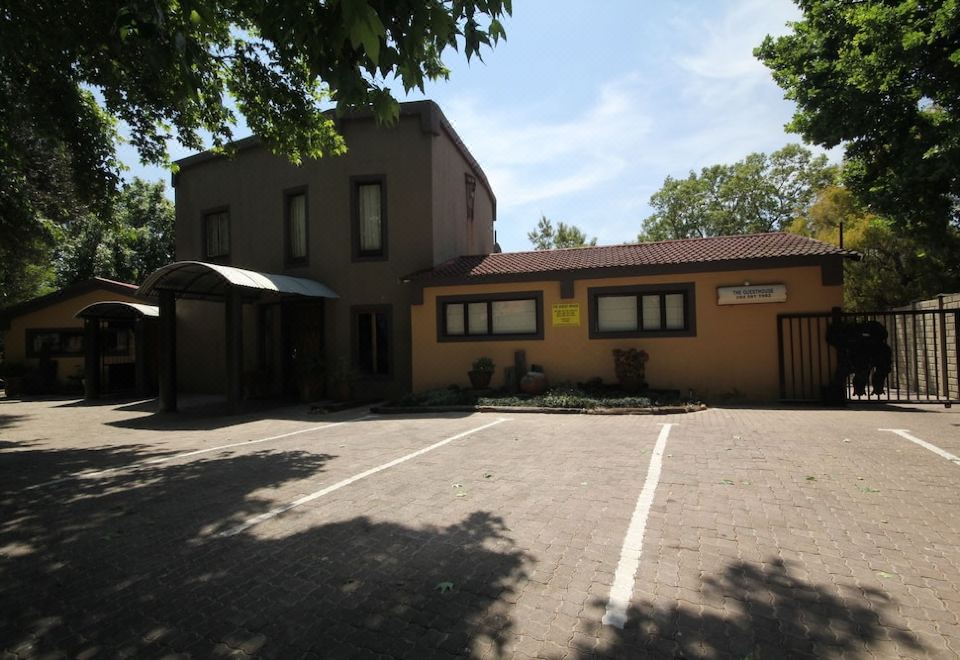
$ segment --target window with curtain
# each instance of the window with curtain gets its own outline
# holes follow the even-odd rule
[[[358,240],[359,240],[358,251],[359,256],[382,256],[384,252],[383,210],[382,205],[383,198],[382,191],[382,182],[370,182],[368,183],[358,183],[356,191],[356,216]]]
[[[230,251],[229,218],[229,211],[223,210],[215,212],[207,213],[204,217],[205,239],[205,256],[209,258],[216,258],[228,256]]]
[[[694,335],[693,302],[693,287],[690,283],[662,288],[656,286],[616,287],[591,289],[589,295],[591,303],[591,336],[595,338],[654,335]]]
[[[530,294],[492,296],[488,299],[480,299],[442,300],[438,301],[439,323],[439,339],[478,339],[520,338],[525,337],[542,338],[542,295],[538,293]]]
[[[307,261],[308,251],[307,220],[307,198],[304,192],[287,195],[286,205],[287,217],[287,260],[291,263],[302,263]]]

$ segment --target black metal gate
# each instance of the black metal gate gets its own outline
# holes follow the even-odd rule
[[[779,382],[781,402],[818,403],[842,400],[866,403],[924,403],[945,404],[960,403],[960,372],[957,365],[960,352],[960,309],[938,309],[871,312],[850,312],[794,313],[778,315]]]
[[[102,395],[124,395],[136,391],[136,352],[141,349],[136,345],[135,320],[100,320],[99,324],[100,340],[100,382]]]

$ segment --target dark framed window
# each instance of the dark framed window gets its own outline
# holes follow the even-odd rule
[[[45,355],[49,357],[82,357],[84,353],[84,328],[45,329],[29,329],[25,330],[26,338],[26,357],[31,358],[39,358]]]
[[[446,296],[437,298],[437,313],[438,341],[477,341],[535,339],[543,339],[543,314],[542,291],[498,294],[483,294],[467,296]]]
[[[392,348],[391,325],[392,308],[388,304],[366,307],[352,307],[353,365],[362,374],[369,377],[388,377],[392,371]]]
[[[308,253],[309,227],[307,191],[305,187],[289,190],[284,193],[284,220],[285,261],[287,265],[304,265],[308,263]]]
[[[228,208],[221,208],[205,212],[203,217],[204,237],[204,256],[208,259],[224,259],[230,256],[230,217]]]
[[[590,313],[590,338],[609,338],[655,336],[695,336],[695,289],[693,283],[677,283],[679,284],[592,288],[588,289]]]
[[[351,203],[353,256],[354,260],[381,260],[387,258],[387,209],[386,178],[382,175],[351,177]]]
[[[469,173],[465,173],[465,180],[466,203],[467,215],[467,220],[470,221],[474,220],[474,212],[476,193],[476,177]]]

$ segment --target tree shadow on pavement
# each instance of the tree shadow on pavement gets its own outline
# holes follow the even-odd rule
[[[880,613],[892,603],[884,592],[868,588],[859,588],[861,597],[842,599],[836,588],[806,583],[791,573],[790,563],[775,557],[763,565],[765,570],[753,563],[733,562],[719,575],[702,578],[701,603],[695,604],[675,598],[666,606],[641,599],[628,609],[627,622],[623,630],[604,626],[599,646],[579,648],[582,657],[623,658],[723,657],[758,660],[786,658],[828,658],[866,655],[868,645],[878,642],[895,642],[906,655],[924,655],[923,645],[907,632],[885,626]]]
[[[334,456],[296,451],[267,451],[173,464],[160,464],[64,481],[22,493],[6,488],[0,502],[0,650],[28,659],[46,654],[149,657],[182,652],[197,657],[250,655],[289,658],[311,653],[321,657],[444,657],[495,648],[506,641],[512,625],[503,599],[523,577],[528,557],[514,547],[502,518],[478,511],[451,526],[410,526],[341,513],[345,508],[322,500],[231,537],[219,533],[302,492],[296,482],[320,476]],[[310,527],[307,517],[321,518]]]

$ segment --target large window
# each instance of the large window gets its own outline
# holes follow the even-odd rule
[[[692,284],[685,283],[677,285],[594,288],[589,289],[591,315],[590,333],[593,338],[644,336],[695,336],[694,299],[694,288]]]
[[[300,265],[308,262],[308,225],[307,196],[305,190],[301,189],[296,191],[290,191],[285,195],[286,261],[288,265]]]
[[[209,212],[204,215],[204,253],[206,258],[214,259],[227,257],[230,253],[230,223],[229,212],[226,208],[215,211]]]
[[[542,294],[538,292],[526,292],[484,296],[442,297],[438,299],[438,340],[443,341],[465,341],[511,339],[539,339],[543,337],[542,309]]]
[[[358,260],[369,259],[382,259],[387,257],[386,234],[386,189],[384,176],[368,176],[366,177],[352,177],[352,202],[354,258]]]
[[[26,329],[26,357],[31,358],[38,358],[45,355],[49,357],[69,357],[84,356],[84,330],[80,328],[69,328],[67,329]]]
[[[390,306],[376,306],[367,308],[358,307],[353,308],[354,354],[354,365],[358,371],[367,376],[388,376],[391,371]]]

